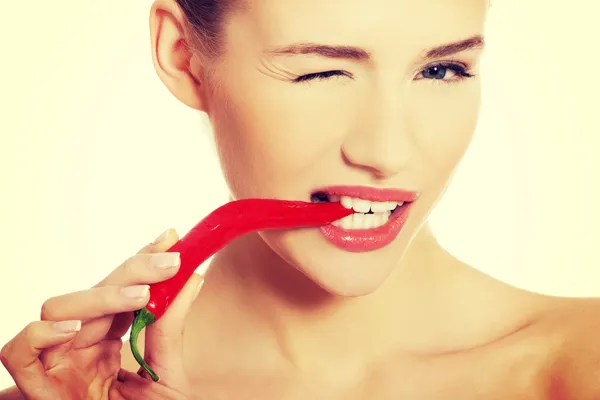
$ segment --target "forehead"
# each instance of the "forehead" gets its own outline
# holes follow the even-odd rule
[[[488,0],[248,0],[250,6],[245,13],[263,43],[276,46],[298,41],[337,44],[360,45],[373,49],[387,45],[394,47],[403,46],[429,47],[444,42],[461,39],[482,33],[487,9]]]

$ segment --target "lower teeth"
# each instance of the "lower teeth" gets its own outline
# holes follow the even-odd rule
[[[386,212],[369,214],[359,213],[355,213],[345,217],[332,223],[335,226],[340,227],[343,229],[349,230],[370,229],[379,227],[385,225],[388,221],[391,214],[391,210]]]

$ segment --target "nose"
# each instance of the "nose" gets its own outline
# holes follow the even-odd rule
[[[342,145],[342,154],[346,162],[354,167],[366,170],[379,179],[392,177],[406,168],[417,157],[418,149],[415,143],[414,136],[410,129],[406,106],[402,105],[398,92],[383,99],[381,95],[378,100],[369,102],[368,108],[363,108],[359,113],[359,121],[346,136]]]

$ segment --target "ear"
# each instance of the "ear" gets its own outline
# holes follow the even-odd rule
[[[200,63],[193,61],[197,56],[192,51],[190,43],[186,41],[187,36],[185,30],[185,16],[174,0],[156,0],[152,6],[150,14],[150,27],[152,51],[152,58],[155,69],[160,79],[174,96],[191,108],[205,112],[207,107],[203,91],[205,86],[198,77],[203,75],[201,71],[194,71],[191,66],[197,67]]]

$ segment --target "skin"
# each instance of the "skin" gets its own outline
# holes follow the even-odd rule
[[[92,290],[57,297],[45,303],[42,321],[33,323],[3,348],[2,359],[26,398],[78,398],[85,392],[89,398],[128,399],[132,398],[273,399],[380,399],[395,398],[426,399],[600,399],[598,358],[594,348],[598,303],[596,299],[567,299],[533,294],[494,280],[452,257],[435,240],[426,219],[443,194],[469,144],[477,122],[480,98],[479,63],[483,53],[480,47],[445,57],[424,60],[426,49],[483,34],[488,5],[484,0],[432,0],[425,2],[398,0],[372,0],[367,8],[360,0],[252,0],[248,8],[230,16],[226,26],[226,46],[220,59],[209,59],[190,47],[184,17],[173,0],[157,0],[151,11],[152,58],[158,75],[172,94],[185,104],[207,114],[213,124],[216,147],[232,198],[263,197],[309,200],[311,192],[322,186],[344,184],[408,189],[421,193],[402,231],[390,246],[368,253],[349,253],[332,246],[314,229],[245,235],[216,255],[205,278],[193,277],[164,318],[149,328],[144,342],[146,359],[162,378],[158,384],[133,373],[138,365],[117,340],[133,311],[144,305],[148,295],[126,301],[119,288],[168,279],[178,268],[155,268],[150,261],[178,240],[174,232],[143,249]],[[273,56],[268,50],[296,42],[360,47],[370,54],[368,62],[303,55]],[[462,64],[473,77],[461,79],[450,70],[441,81],[422,73],[442,61]],[[58,337],[51,323],[68,319],[82,319],[82,331]],[[333,70],[346,74],[302,83],[292,81],[302,75]],[[23,398],[14,388],[0,399]],[[82,304],[78,312],[62,313],[71,304]],[[39,394],[39,387],[52,392],[50,397]]]

